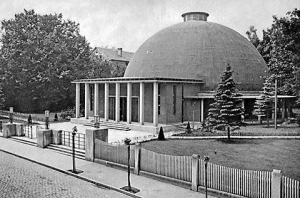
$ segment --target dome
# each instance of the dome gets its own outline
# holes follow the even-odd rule
[[[205,90],[211,90],[215,89],[226,66],[229,63],[234,73],[234,79],[240,89],[245,91],[260,90],[262,85],[262,79],[260,78],[264,73],[267,67],[262,57],[257,50],[247,39],[237,32],[225,26],[215,23],[206,21],[207,13],[197,12],[199,13],[187,13],[182,15],[185,22],[179,23],[163,29],[155,34],[143,43],[132,58],[125,72],[124,77],[151,77],[191,79],[202,79],[205,83]]]

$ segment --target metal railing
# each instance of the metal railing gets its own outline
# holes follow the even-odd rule
[[[76,133],[75,138],[74,136],[75,140],[75,148],[80,149],[86,150],[85,149],[85,134],[80,133]],[[62,145],[69,146],[67,147],[72,147],[72,132],[66,131],[62,131]]]
[[[23,129],[25,136],[31,139],[35,138],[33,136],[33,126],[31,125],[23,125]]]

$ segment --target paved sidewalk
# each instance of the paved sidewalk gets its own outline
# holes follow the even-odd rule
[[[4,151],[30,160],[47,166],[62,172],[72,169],[72,158],[63,154],[58,153],[52,150],[45,148],[44,149],[14,141],[13,140],[0,137],[0,151]],[[127,185],[127,172],[122,170],[112,168],[102,165],[84,160],[76,159],[76,169],[83,170],[84,172],[76,176],[108,187],[116,190],[120,192],[127,192],[119,189]],[[187,197],[195,197],[200,198],[206,196],[203,194],[170,184],[162,182],[138,175],[131,174],[131,186],[140,189],[140,192],[134,194],[138,197],[159,197],[163,198],[168,197],[176,198]]]

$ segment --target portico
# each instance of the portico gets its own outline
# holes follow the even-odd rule
[[[76,86],[76,118],[80,118],[80,99],[81,87],[84,88],[84,116],[86,120],[96,116],[101,118],[106,121],[125,122],[129,125],[133,123],[143,125],[146,123],[152,123],[152,127],[158,127],[159,124],[177,123],[183,121],[183,115],[182,111],[178,110],[176,115],[176,109],[182,109],[182,100],[184,95],[184,91],[183,87],[187,85],[197,86],[198,88],[193,91],[188,89],[189,93],[197,94],[201,85],[204,83],[200,80],[161,78],[102,78],[100,79],[85,79],[77,80],[73,82]],[[168,112],[173,111],[172,116],[164,112]],[[84,83],[84,87],[80,85]],[[173,102],[173,104],[168,104]]]

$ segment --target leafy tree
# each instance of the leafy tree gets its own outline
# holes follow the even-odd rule
[[[221,77],[221,81],[218,85],[214,98],[215,102],[210,105],[207,121],[207,127],[212,128],[218,130],[225,130],[227,127],[228,136],[229,141],[230,139],[230,128],[238,126],[242,126],[243,124],[241,117],[243,115],[244,111],[241,106],[242,99],[240,99],[241,95],[235,87],[235,83],[232,77],[233,72],[229,64],[228,64],[225,71]]]
[[[86,40],[79,32],[79,24],[69,20],[63,20],[62,14],[55,14],[43,15],[37,14],[32,10],[24,10],[24,13],[15,14],[15,18],[1,21],[2,36],[0,42],[2,46],[0,50],[0,62],[3,68],[3,78],[1,79],[4,86],[3,91],[6,99],[5,106],[14,106],[17,111],[43,111],[46,109],[52,110],[63,109],[74,104],[74,85],[69,82],[81,78],[88,78],[90,65],[90,47]]]
[[[300,84],[299,80],[300,60],[300,10],[295,9],[291,12],[288,12],[286,17],[279,17],[273,16],[273,22],[272,27],[268,29],[263,31],[263,39],[258,41],[257,49],[261,54],[266,62],[268,66],[269,79],[272,81],[276,78],[278,78],[278,88],[279,94],[293,95],[297,96],[297,102],[300,106]],[[252,41],[250,36],[248,40]]]
[[[2,87],[4,86],[2,84],[4,83],[0,83],[0,110],[4,105],[4,97],[2,89],[4,89]]]
[[[258,46],[260,41],[258,37],[256,32],[257,30],[254,26],[250,26],[249,32],[248,30],[246,33],[250,42],[256,47]]]
[[[269,116],[272,111],[273,105],[273,99],[270,97],[274,95],[273,94],[274,89],[272,85],[267,78],[265,80],[262,93],[261,94],[258,99],[257,98],[254,107],[255,107],[254,114],[258,116],[266,116],[267,120],[267,124],[269,128]]]

